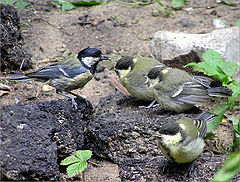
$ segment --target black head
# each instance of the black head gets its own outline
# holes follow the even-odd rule
[[[159,132],[160,135],[176,135],[177,133],[182,131],[182,129],[179,125],[179,124],[175,122],[173,123],[169,123],[161,127],[158,132]]]
[[[115,68],[119,70],[126,70],[130,68],[128,67],[132,67],[133,69],[134,63],[133,58],[129,56],[126,56],[118,60],[117,64],[116,64]]]
[[[95,48],[86,48],[84,49],[79,52],[77,57],[84,67],[88,69],[93,73],[95,73],[96,67],[99,62],[100,61],[105,59],[109,59],[109,57],[108,57],[104,55],[103,55],[101,51]]]
[[[102,52],[99,50],[95,48],[84,48],[86,49],[82,49],[78,54],[78,58],[80,59],[86,57],[97,57],[95,58],[100,57],[102,56]]]
[[[157,67],[159,66],[152,68],[147,75],[147,76],[149,79],[153,79],[160,78],[160,81],[162,76],[162,71],[168,67],[166,66]]]

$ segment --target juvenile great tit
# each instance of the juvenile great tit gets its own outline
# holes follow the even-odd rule
[[[48,85],[52,86],[56,88],[56,93],[57,93],[71,99],[73,107],[77,108],[77,104],[73,97],[65,94],[63,92],[70,94],[82,99],[87,102],[87,100],[76,94],[70,91],[77,89],[83,88],[92,78],[96,70],[98,63],[102,60],[109,59],[109,57],[103,55],[101,51],[95,48],[85,48],[77,54],[73,56],[70,56],[59,62],[48,65],[33,72],[28,73],[23,75],[17,75],[9,80],[15,81],[19,81],[34,80],[42,82],[48,82]]]
[[[207,123],[213,120],[217,115],[206,112],[200,115],[197,119],[193,119],[187,118],[180,119],[173,123],[168,123],[160,128],[156,133],[152,135],[158,137],[158,145],[161,151],[171,162],[180,163],[189,163],[191,164],[189,173],[191,173],[193,169],[193,161],[199,156],[200,156],[204,148],[205,144],[203,139],[206,135],[207,129]]]
[[[229,88],[217,87],[211,88],[210,86],[212,79],[202,76],[197,76],[189,75],[186,71],[175,68],[171,68],[166,66],[156,66],[155,68],[151,69],[147,75],[148,80],[144,83],[149,86],[150,90],[154,97],[157,101],[164,109],[177,112],[182,112],[191,109],[195,105],[201,104],[209,99],[214,96],[219,97],[227,97],[231,96],[232,92]]]
[[[142,57],[133,59],[132,57],[128,56],[127,56],[118,60],[117,65],[116,63],[115,69],[119,77],[121,83],[128,91],[131,95],[137,99],[147,101],[153,101],[154,97],[150,91],[147,85],[144,84],[147,80],[145,76],[149,71],[157,65],[162,65],[158,60],[148,57]]]

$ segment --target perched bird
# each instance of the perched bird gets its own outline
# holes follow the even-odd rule
[[[97,65],[100,61],[106,59],[110,58],[104,55],[103,55],[101,51],[95,48],[85,48],[77,54],[73,56],[70,56],[59,62],[48,65],[33,72],[28,73],[23,75],[18,75],[11,78],[10,80],[15,81],[19,81],[34,80],[42,82],[47,82],[48,80],[48,85],[52,86],[56,88],[56,93],[57,93],[71,99],[73,107],[77,108],[77,104],[73,97],[65,94],[63,92],[73,95],[79,98],[83,99],[82,97],[70,91],[77,89],[83,88],[92,78],[96,70]]]
[[[210,86],[212,79],[202,76],[194,76],[189,74],[185,71],[180,69],[167,67],[168,66],[156,66],[155,68],[151,69],[147,75],[148,80],[146,82],[150,89],[154,97],[157,101],[164,109],[177,112],[182,112],[191,109],[195,105],[201,104],[209,99],[214,96],[219,97],[226,97],[231,96],[232,92],[229,88],[217,87],[211,88]]]
[[[190,169],[189,173],[191,173],[193,169],[193,162],[202,152],[204,148],[205,144],[203,139],[206,135],[207,129],[207,123],[213,120],[217,115],[206,112],[200,115],[198,119],[192,120],[194,119],[186,118],[180,119],[173,123],[168,123],[160,128],[153,136],[158,137],[158,145],[162,153],[171,161],[177,163],[191,163]],[[165,171],[165,165],[163,169]]]
[[[158,60],[148,57],[142,57],[133,59],[132,57],[128,56],[127,56],[118,60],[117,65],[116,63],[115,69],[119,77],[121,83],[127,90],[131,95],[137,99],[147,101],[153,101],[154,97],[150,91],[147,85],[143,84],[145,83],[147,79],[145,76],[149,71],[157,65],[162,65]]]

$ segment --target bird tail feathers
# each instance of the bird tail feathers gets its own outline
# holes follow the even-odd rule
[[[222,97],[228,97],[232,95],[232,91],[230,89],[221,87],[216,87],[212,88],[209,88],[208,91],[209,96]]]
[[[28,78],[30,77],[23,75],[25,74],[19,74],[17,75],[15,74],[10,76],[10,81],[23,81],[34,80],[34,78]]]

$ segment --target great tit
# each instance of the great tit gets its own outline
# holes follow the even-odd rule
[[[202,76],[194,76],[189,74],[185,71],[180,69],[167,67],[168,66],[156,66],[155,68],[151,69],[147,75],[148,80],[144,83],[149,86],[150,90],[154,97],[157,101],[164,109],[177,112],[182,112],[191,109],[195,105],[201,104],[209,99],[214,96],[219,97],[226,97],[231,96],[232,92],[229,88],[217,87],[211,88],[210,86],[212,79]]]
[[[189,163],[191,164],[189,173],[191,173],[193,169],[193,161],[199,156],[200,156],[203,151],[205,144],[203,139],[206,135],[207,129],[207,123],[213,120],[217,115],[206,112],[202,114],[196,119],[185,118],[180,119],[173,123],[168,123],[161,127],[156,133],[152,135],[157,137],[158,145],[161,151],[171,162],[180,163]]]
[[[119,77],[121,83],[127,90],[132,96],[139,100],[149,101],[153,101],[154,97],[150,91],[147,85],[144,84],[147,80],[145,76],[149,71],[157,65],[162,65],[158,60],[148,57],[142,57],[133,59],[133,57],[127,56],[118,60],[117,65],[116,63],[115,69]]]
[[[48,82],[48,85],[52,86],[56,88],[56,93],[57,93],[71,99],[73,107],[77,108],[77,104],[73,97],[65,94],[63,92],[70,94],[82,99],[87,102],[87,100],[76,94],[70,91],[77,89],[83,88],[92,78],[96,70],[98,63],[102,60],[109,59],[109,57],[103,55],[101,51],[95,48],[85,48],[77,54],[73,56],[70,56],[59,62],[48,65],[33,72],[28,73],[23,75],[18,75],[9,79],[13,81],[17,81],[24,80],[22,81],[30,80],[34,80],[42,82]]]

